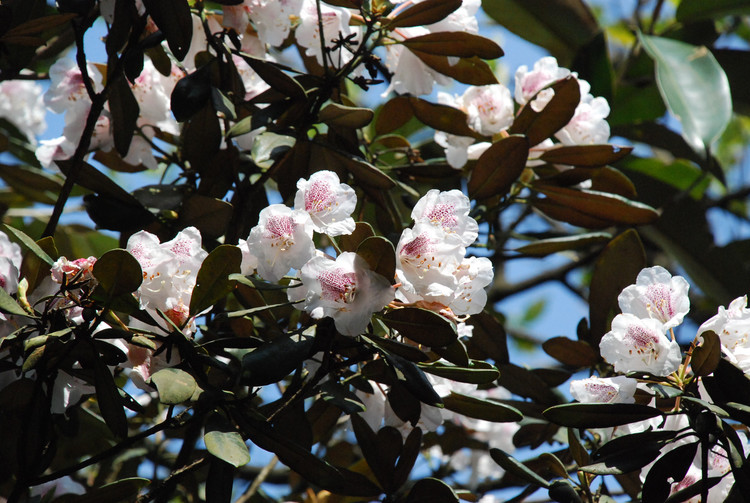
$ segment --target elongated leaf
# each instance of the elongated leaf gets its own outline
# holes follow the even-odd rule
[[[453,32],[441,31],[411,38],[405,40],[401,43],[411,50],[441,56],[451,56],[465,58],[478,57],[484,59],[495,59],[503,56],[503,52],[499,45],[488,39],[480,36],[464,32]]]
[[[735,15],[750,14],[750,6],[746,0],[715,0],[708,2],[701,0],[682,0],[679,5],[676,11],[676,16],[677,20],[683,23],[690,23],[701,20],[708,19],[719,19],[726,16]]]
[[[393,472],[393,464],[386,464],[380,455],[380,451],[376,434],[359,414],[352,414],[350,418],[355,436],[367,463],[381,487],[388,487],[390,490],[391,480],[391,475]],[[399,437],[399,448],[401,447]]]
[[[550,486],[550,483],[546,480],[538,475],[528,467],[503,451],[493,447],[489,452],[493,460],[500,466],[507,471],[531,484],[547,488]]]
[[[189,374],[181,369],[173,368],[165,368],[158,371],[151,376],[151,381],[156,387],[159,394],[159,401],[164,404],[173,405],[179,404],[188,401],[193,395],[197,388],[197,384],[194,378]]]
[[[140,264],[130,253],[123,249],[115,249],[106,253],[95,262],[93,269],[93,273],[100,285],[107,293],[113,297],[123,294],[134,292],[141,284],[143,280],[142,272]]]
[[[460,136],[465,136],[472,137],[476,135],[467,125],[468,120],[466,114],[462,111],[446,105],[434,104],[419,98],[412,98],[409,101],[415,116],[426,125],[435,129]]]
[[[409,103],[409,98],[404,96],[399,96],[390,100],[383,105],[378,114],[375,124],[375,130],[378,135],[382,135],[393,132],[405,124],[414,116],[414,112]]]
[[[483,361],[473,361],[471,367],[463,367],[443,364],[438,362],[428,365],[421,365],[422,370],[428,373],[459,382],[463,382],[475,384],[488,384],[496,380],[499,376],[499,372],[495,366]]]
[[[151,483],[151,480],[144,478],[138,478],[132,477],[118,480],[100,487],[88,490],[85,494],[79,495],[75,495],[73,499],[66,499],[72,495],[72,493],[54,498],[61,503],[100,503],[104,502],[119,503],[123,503],[136,500],[140,491]]]
[[[559,60],[562,66],[569,66],[579,49],[596,36],[600,29],[589,7],[581,0],[482,0],[483,11],[511,31],[523,38],[546,49]]]
[[[402,343],[395,340],[378,337],[374,335],[369,334],[367,335],[360,335],[366,340],[373,344],[377,348],[383,352],[396,354],[412,362],[426,362],[430,360],[430,358],[427,354],[411,344]]]
[[[399,27],[408,27],[432,24],[442,20],[462,6],[462,0],[428,0],[416,4],[396,15],[386,26],[389,30]]]
[[[398,331],[401,335],[426,346],[446,346],[457,339],[456,327],[451,321],[432,311],[418,308],[404,308],[390,311],[383,317],[383,321],[388,327]]]
[[[580,190],[537,184],[533,187],[552,201],[558,204],[568,206],[582,213],[595,218],[607,220],[612,223],[628,225],[642,225],[652,223],[658,219],[660,213],[650,206],[628,199],[618,195],[590,190],[580,189]]]
[[[695,375],[704,376],[708,375],[714,372],[719,363],[721,356],[721,344],[718,335],[712,331],[707,331],[700,334],[703,340],[702,344],[694,348],[692,354],[692,368]]]
[[[282,379],[299,366],[305,359],[309,358],[314,342],[314,337],[296,336],[281,336],[243,356],[242,363],[242,381],[244,385],[259,386],[274,383]]]
[[[589,367],[595,365],[600,359],[598,352],[587,343],[582,341],[576,341],[575,341],[562,336],[549,339],[543,343],[542,347],[546,353],[562,363],[568,365],[575,367]]]
[[[491,85],[498,83],[497,79],[489,65],[479,57],[459,58],[457,62],[452,58],[431,54],[414,49],[412,52],[423,62],[432,69],[457,81],[466,84],[478,86]]]
[[[533,256],[544,256],[562,251],[572,250],[588,246],[594,244],[599,244],[607,242],[613,237],[608,233],[596,232],[556,238],[542,239],[520,247],[515,249],[517,252]]]
[[[28,317],[32,316],[24,310],[11,296],[4,288],[0,288],[0,312],[14,315],[18,315]]]
[[[246,464],[250,461],[250,456],[249,451],[241,435],[236,431],[228,420],[219,414],[213,414],[209,419],[205,427],[204,441],[207,449],[212,455],[236,467],[242,466]]]
[[[23,232],[6,224],[2,224],[5,231],[13,235],[20,241],[21,245],[27,249],[37,257],[50,266],[54,264],[54,260],[30,237]]]
[[[631,423],[663,415],[659,409],[639,404],[603,403],[584,404],[580,403],[573,403],[554,406],[547,409],[543,412],[544,417],[553,423],[563,426],[579,428],[603,428]]]
[[[102,360],[97,358],[95,368],[95,389],[100,411],[107,425],[114,434],[120,438],[125,438],[128,434],[128,424],[119,390],[110,371],[106,365]]]
[[[127,156],[136,126],[140,111],[138,103],[134,96],[130,86],[124,76],[114,76],[114,80],[109,97],[109,106],[112,117],[112,131],[116,150],[123,157]]]
[[[412,488],[406,498],[405,503],[459,503],[459,498],[450,486],[441,480],[433,478],[425,478],[417,482]]]
[[[295,100],[305,100],[306,96],[304,88],[294,79],[282,71],[278,66],[263,60],[243,54],[241,56],[258,75],[263,80],[275,90]]]
[[[356,253],[366,261],[370,267],[372,271],[378,273],[391,282],[395,276],[396,262],[395,250],[392,243],[386,239],[380,236],[374,236],[365,239],[357,248]]]
[[[372,120],[374,116],[374,112],[368,108],[352,107],[335,103],[331,103],[322,109],[319,115],[319,120],[327,124],[350,128],[361,128],[367,126]]]
[[[531,202],[532,206],[549,217],[553,219],[568,223],[580,227],[590,229],[603,229],[612,225],[609,221],[600,219],[579,211],[566,205],[557,203],[546,199],[536,199]]]
[[[189,4],[187,0],[144,0],[144,5],[158,27],[164,34],[170,49],[176,58],[180,61],[184,59],[188,52],[193,35],[193,22]],[[187,66],[192,66],[194,62],[189,61]]]
[[[576,166],[591,167],[602,166],[616,162],[629,154],[633,149],[632,147],[612,145],[578,145],[574,146],[561,146],[552,148],[544,151],[540,157],[540,159],[546,162],[572,165]]]
[[[672,481],[682,481],[691,465],[700,442],[695,442],[688,444],[678,446],[666,453],[650,468],[643,486],[643,501],[665,501],[670,494],[671,490]]]
[[[640,39],[645,49],[656,62],[656,78],[661,95],[669,110],[682,123],[682,136],[693,149],[700,152],[710,147],[713,142],[719,138],[731,119],[732,105],[729,84],[726,74],[709,50],[704,47],[699,47],[675,40],[641,34]]]
[[[484,199],[495,196],[505,196],[513,183],[517,180],[525,168],[529,150],[529,143],[526,137],[519,135],[514,135],[502,139],[495,143],[480,156],[473,170],[467,187],[469,195],[472,199]]]
[[[196,285],[192,293],[190,304],[190,315],[195,315],[212,306],[227,295],[234,287],[234,282],[227,277],[231,274],[239,273],[242,258],[241,251],[236,246],[228,245],[220,245],[206,257],[197,276]]]
[[[554,96],[540,112],[535,112],[529,102],[523,107],[509,130],[510,134],[524,134],[528,137],[529,145],[534,146],[551,137],[558,131],[567,125],[573,117],[580,100],[580,88],[577,80],[572,76],[561,80],[549,87],[554,91]]]
[[[459,393],[451,392],[448,396],[442,397],[443,403],[447,409],[465,416],[493,422],[515,422],[523,419],[523,414],[513,407],[489,400],[473,397]]]

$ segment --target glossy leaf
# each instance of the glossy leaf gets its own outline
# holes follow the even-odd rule
[[[394,17],[385,27],[391,29],[399,27],[408,27],[433,24],[444,19],[450,14],[460,8],[462,4],[461,0],[426,0],[426,1],[414,4]]]
[[[598,352],[587,343],[582,341],[576,341],[575,341],[562,336],[549,339],[542,344],[542,347],[545,352],[563,364],[578,368],[583,367],[590,367],[596,364],[600,358]]]
[[[613,145],[590,145],[558,146],[545,150],[539,158],[545,162],[571,165],[575,166],[590,167],[602,166],[616,162],[628,155],[633,149],[632,147]]]
[[[526,137],[518,135],[514,135],[502,139],[491,146],[480,156],[473,170],[467,186],[469,197],[473,199],[484,199],[495,196],[505,196],[512,185],[525,169],[529,151],[529,143]]]
[[[484,59],[495,59],[503,56],[503,52],[499,45],[488,39],[471,33],[461,32],[440,31],[406,39],[401,43],[411,50],[434,55],[467,58],[478,57]]]
[[[375,124],[375,130],[378,135],[382,135],[393,132],[407,123],[414,115],[413,110],[409,103],[409,97],[399,96],[388,100],[379,110]]]
[[[479,57],[459,58],[457,62],[452,58],[426,53],[415,49],[412,51],[421,61],[434,70],[455,80],[465,84],[477,86],[492,85],[498,83],[497,78],[488,64]]]
[[[581,98],[578,81],[573,77],[567,77],[549,87],[555,92],[552,98],[540,112],[536,112],[528,103],[522,108],[509,130],[509,134],[524,134],[528,137],[529,145],[534,146],[551,137],[558,131],[567,125],[573,117]]]
[[[489,451],[492,458],[496,463],[508,472],[520,478],[526,482],[538,486],[547,488],[551,485],[548,481],[538,475],[528,467],[503,451],[496,448],[491,448]]]
[[[334,405],[346,414],[355,414],[366,410],[365,406],[355,393],[349,390],[347,386],[338,383],[334,381],[328,381],[320,387],[322,399]]]
[[[702,344],[693,349],[691,363],[694,374],[698,376],[706,376],[714,372],[721,358],[721,343],[717,334],[712,331],[707,331],[700,334],[703,340]]]
[[[339,246],[342,251],[356,251],[360,244],[368,238],[375,236],[374,230],[370,224],[366,222],[357,222],[354,231],[350,234],[341,236],[338,238]]]
[[[412,362],[426,362],[430,360],[430,357],[424,352],[413,345],[399,342],[393,339],[388,339],[369,334],[360,336],[372,344],[377,348],[385,353],[390,353],[398,355]]]
[[[4,223],[3,225],[5,232],[16,237],[20,242],[22,247],[27,249],[46,264],[50,266],[54,264],[54,260],[42,248],[42,247],[24,232]]]
[[[487,384],[491,383],[499,377],[499,372],[495,366],[483,361],[472,361],[470,367],[463,367],[445,364],[437,362],[427,365],[421,365],[420,368],[427,373],[455,381],[476,384]]]
[[[155,23],[164,34],[166,38],[170,50],[179,61],[183,60],[187,54],[193,37],[193,23],[189,4],[187,0],[144,0],[144,5]],[[188,60],[187,65],[192,66],[194,62]]]
[[[211,97],[211,89],[210,76],[206,68],[201,68],[182,78],[176,83],[172,91],[170,101],[170,107],[177,122],[184,122],[194,116],[208,104]]]
[[[617,298],[622,290],[627,286],[634,283],[638,274],[646,265],[646,259],[643,245],[637,232],[633,230],[628,230],[613,239],[610,243],[600,254],[595,264],[590,289],[590,338],[588,342],[592,347],[597,348],[601,338],[609,329],[609,322],[619,310]]]
[[[245,354],[242,359],[242,383],[250,386],[260,386],[274,383],[285,377],[300,365],[306,359],[310,357],[310,353],[313,347],[314,338],[302,335],[296,336],[279,336],[272,341],[263,345],[249,353]]]
[[[468,127],[466,114],[462,111],[446,105],[434,104],[419,98],[411,98],[409,100],[415,116],[426,125],[435,129],[460,136],[466,136],[471,137],[476,134]]]
[[[707,48],[694,46],[680,41],[641,34],[640,39],[645,49],[656,62],[656,75],[658,87],[669,110],[682,123],[682,136],[695,151],[702,151],[710,147],[726,128],[732,116],[732,107],[729,83],[724,71]]]
[[[473,418],[493,422],[515,422],[523,419],[523,414],[515,408],[487,399],[482,399],[454,392],[452,392],[447,396],[442,397],[443,403],[447,409],[462,415]]]
[[[0,287],[0,312],[15,315],[30,317],[30,314],[26,312],[6,290]]]
[[[209,419],[205,427],[204,440],[207,451],[214,456],[236,467],[242,466],[246,464],[250,461],[250,456],[249,451],[241,435],[234,428],[230,422],[219,414],[213,414]]]
[[[279,92],[295,100],[305,100],[306,96],[304,88],[294,79],[282,71],[279,66],[261,59],[248,56],[243,53],[242,57],[257,74],[264,81],[274,90]]]
[[[606,220],[601,219],[582,212],[563,204],[559,204],[547,199],[536,199],[531,201],[531,205],[538,210],[552,219],[564,222],[580,227],[590,229],[603,229],[611,226],[611,223]]]
[[[638,404],[606,403],[595,403],[589,404],[573,403],[554,406],[547,409],[543,413],[545,418],[556,425],[579,428],[603,428],[627,424],[648,419],[662,415],[660,409]]]
[[[170,405],[174,405],[186,402],[190,399],[198,388],[196,381],[191,375],[183,370],[176,368],[165,368],[158,371],[151,376],[151,381],[156,387],[159,394],[159,401],[164,404]]]
[[[665,501],[671,492],[672,481],[682,481],[691,465],[695,456],[699,443],[696,442],[678,446],[667,452],[657,460],[649,470],[643,485],[643,497],[644,501]]]
[[[114,80],[112,84],[108,102],[111,115],[112,132],[116,150],[123,157],[127,156],[136,126],[140,111],[138,103],[134,96],[131,88],[124,76],[114,76]]]
[[[457,339],[455,326],[451,321],[432,311],[419,308],[404,308],[390,311],[383,316],[383,321],[388,327],[398,331],[401,335],[426,346],[446,346]]]
[[[323,108],[319,114],[319,120],[327,124],[349,128],[362,128],[368,125],[372,120],[374,116],[374,112],[367,108],[351,107],[335,103],[331,103]]]
[[[395,276],[396,262],[396,257],[395,250],[392,243],[383,237],[377,236],[373,236],[362,241],[357,248],[356,253],[367,262],[371,270],[379,274],[391,282]]]
[[[395,372],[398,382],[414,397],[425,404],[442,408],[443,406],[441,398],[435,391],[432,385],[425,375],[423,371],[414,363],[394,354],[383,355],[393,371]],[[398,413],[389,394],[389,399],[394,410]]]
[[[123,249],[115,249],[106,253],[99,258],[94,265],[93,269],[93,273],[102,288],[112,297],[136,291],[143,281],[143,277],[141,267],[138,261],[127,251]]]
[[[611,240],[612,236],[608,233],[599,232],[595,233],[588,233],[556,238],[541,239],[515,249],[515,251],[526,255],[537,256],[544,256],[563,251],[574,250],[596,244],[602,244]]]
[[[568,66],[579,49],[593,38],[600,30],[595,18],[588,6],[582,0],[482,0],[483,9],[489,16],[514,33],[534,44],[543,47],[559,59],[561,66]]]
[[[630,200],[619,195],[583,189],[573,189],[536,184],[533,189],[543,194],[554,203],[567,206],[584,214],[595,218],[607,220],[614,224],[631,225],[643,225],[652,223],[658,219],[660,212],[645,204]]]
[[[190,302],[190,313],[194,316],[208,308],[227,296],[234,287],[234,282],[227,277],[231,274],[239,273],[242,256],[238,247],[230,245],[220,245],[211,252],[203,262],[197,276],[196,285],[193,290]]]

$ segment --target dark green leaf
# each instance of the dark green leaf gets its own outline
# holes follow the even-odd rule
[[[8,314],[17,315],[28,317],[31,317],[31,315],[25,311],[5,289],[0,288],[0,311]]]
[[[95,366],[95,380],[94,384],[98,403],[101,414],[110,430],[119,438],[126,438],[128,435],[128,424],[120,394],[111,372],[104,362],[97,358]]]
[[[473,199],[484,199],[495,196],[505,196],[513,183],[517,180],[525,168],[529,152],[529,143],[526,137],[518,135],[514,135],[502,139],[495,143],[480,156],[473,170],[467,187],[469,196]]]
[[[384,27],[391,29],[399,27],[409,27],[433,24],[444,19],[450,14],[460,8],[462,4],[461,0],[427,0],[413,5],[397,15]]]
[[[334,381],[330,380],[320,386],[321,395],[322,399],[333,404],[340,409],[346,414],[352,414],[356,415],[356,413],[363,412],[366,408],[362,401],[358,398],[356,394],[349,390],[348,386],[342,385]]]
[[[388,459],[387,452],[396,451],[396,458],[401,448],[401,437],[399,433],[397,438],[385,438],[385,440],[393,443],[393,445],[381,445],[382,440],[370,427],[365,420],[361,418],[358,414],[354,414],[350,417],[357,442],[361,449],[367,463],[381,487],[390,493],[392,489],[392,477],[396,459]]]
[[[306,359],[310,357],[310,353],[313,347],[314,337],[302,335],[296,336],[281,336],[243,356],[242,363],[242,383],[251,386],[260,386],[274,383],[282,379],[295,369]]]
[[[188,53],[193,36],[193,22],[189,4],[187,0],[144,0],[144,6],[153,19],[155,23],[164,34],[170,49],[178,61],[182,61]],[[186,64],[191,67],[194,62],[190,61]]]
[[[357,248],[356,253],[367,262],[371,270],[379,274],[391,282],[395,276],[396,262],[395,250],[392,243],[383,237],[378,236],[374,236],[364,239]]]
[[[396,489],[400,488],[406,482],[419,454],[422,443],[422,432],[420,428],[413,428],[405,440],[403,446],[400,457],[396,465],[395,471],[393,475],[393,487]]]
[[[700,376],[706,376],[714,372],[719,363],[721,356],[721,343],[717,334],[712,331],[706,331],[701,334],[703,341],[701,345],[694,348],[692,352],[692,369],[695,375]]]
[[[232,499],[232,491],[235,474],[235,467],[223,460],[217,457],[213,457],[210,462],[205,489],[207,502],[216,503],[231,503]]]
[[[593,217],[607,220],[613,223],[627,225],[643,225],[652,223],[658,219],[660,213],[650,206],[613,194],[591,190],[581,189],[580,190],[539,184],[535,184],[534,189],[543,194],[552,201],[558,204],[568,206],[582,213]]]
[[[649,470],[643,485],[643,501],[665,501],[670,494],[672,483],[682,481],[684,477],[691,465],[695,456],[699,442],[692,443],[678,446],[664,454]]]
[[[550,484],[548,481],[538,475],[522,463],[517,460],[500,449],[491,448],[489,452],[493,460],[500,466],[508,472],[520,478],[528,483],[538,486],[549,488]]]
[[[603,428],[622,425],[640,421],[662,415],[660,409],[638,404],[606,403],[595,403],[591,404],[573,403],[554,406],[547,409],[543,412],[545,418],[551,422],[563,426],[581,428]]]
[[[594,244],[602,244],[611,240],[612,236],[608,233],[596,232],[556,238],[541,239],[515,249],[517,252],[533,256],[544,256],[562,251],[572,250],[588,246]]]
[[[746,0],[714,0],[710,2],[706,2],[701,0],[682,0],[679,5],[676,11],[676,16],[677,20],[685,24],[705,19],[719,19],[726,16],[735,15],[750,14],[750,7]]]
[[[383,338],[370,334],[360,336],[383,352],[396,354],[413,362],[425,362],[430,360],[430,357],[425,353],[413,345],[402,343],[392,339]]]
[[[404,308],[390,311],[383,316],[383,321],[388,327],[398,331],[401,335],[421,344],[431,347],[436,346],[446,346],[453,342],[457,337],[455,326],[451,321],[432,311],[418,308]]]
[[[470,367],[464,367],[449,365],[443,363],[437,362],[430,364],[420,365],[420,368],[427,373],[455,381],[476,384],[489,384],[496,380],[500,374],[496,367],[486,362],[473,360]]]
[[[136,291],[143,281],[142,271],[139,263],[130,253],[123,249],[115,249],[106,253],[95,262],[93,269],[93,273],[100,285],[109,295],[113,297]]]
[[[228,295],[234,287],[234,282],[227,277],[231,274],[239,272],[242,258],[241,251],[236,246],[228,245],[220,245],[211,252],[203,262],[197,276],[196,285],[192,293],[190,303],[190,315],[195,315],[210,307]]]
[[[197,389],[197,384],[194,378],[188,373],[180,369],[174,368],[165,368],[158,371],[151,376],[151,381],[156,387],[159,394],[159,399],[161,403],[171,405],[179,404],[188,401],[193,395]]]
[[[6,224],[2,224],[6,232],[16,237],[20,241],[21,245],[32,253],[48,265],[53,265],[54,261],[34,240],[23,232]]]
[[[135,197],[129,193],[117,183],[109,177],[98,170],[88,163],[84,162],[78,166],[76,178],[76,184],[107,198],[112,198],[135,209],[142,209],[141,205]],[[58,160],[54,162],[66,176],[70,176],[73,165],[71,160]],[[133,213],[133,209],[129,210]]]
[[[425,404],[439,407],[443,407],[441,398],[435,391],[432,385],[426,377],[423,371],[414,363],[394,354],[385,354],[384,357],[396,374],[398,381],[405,388],[415,397]]]
[[[355,229],[351,234],[338,237],[339,243],[339,248],[343,251],[356,251],[357,249],[364,240],[375,235],[373,228],[368,222],[357,222]]]
[[[330,125],[357,129],[365,127],[372,121],[374,114],[372,110],[366,108],[352,107],[343,105],[336,103],[331,103],[320,111],[319,116],[320,121]]]
[[[709,147],[723,132],[731,119],[732,107],[729,84],[726,74],[709,50],[705,47],[698,47],[676,40],[640,34],[640,39],[645,49],[656,62],[656,74],[658,87],[669,110],[682,123],[682,135],[693,149],[700,152]],[[710,101],[703,98],[710,95]]]
[[[138,103],[134,96],[130,86],[124,76],[113,76],[113,80],[108,102],[111,115],[112,131],[115,147],[118,153],[123,157],[127,156],[136,126],[140,111]]]
[[[459,136],[465,136],[472,137],[476,134],[468,127],[466,114],[462,111],[446,105],[434,104],[421,99],[412,97],[408,99],[412,107],[415,116],[426,125],[435,129]]]
[[[590,289],[590,338],[587,342],[593,347],[598,347],[600,339],[609,329],[609,322],[619,310],[617,298],[622,290],[627,286],[634,283],[638,274],[646,265],[645,250],[636,230],[627,230],[613,240],[600,254],[595,264]]]
[[[450,486],[438,479],[432,478],[426,478],[418,481],[412,488],[406,498],[406,503],[459,503],[459,498]]]
[[[250,456],[249,451],[242,437],[228,420],[219,414],[215,413],[210,416],[206,424],[203,438],[208,452],[214,456],[236,467],[242,466],[246,464],[250,461]]]
[[[539,158],[545,162],[587,167],[595,167],[602,166],[616,162],[629,154],[633,149],[632,147],[613,145],[591,145],[559,146],[544,151]]]
[[[441,397],[446,408],[452,411],[465,416],[492,422],[515,422],[523,419],[523,414],[515,408],[490,400],[473,397],[459,393],[451,392],[449,396]]]
[[[178,122],[182,122],[186,121],[195,115],[206,106],[210,99],[211,95],[211,91],[210,76],[206,68],[201,68],[184,77],[177,82],[171,94],[171,103],[170,107],[175,118]]]
[[[484,59],[495,59],[503,56],[503,52],[499,45],[490,40],[480,36],[464,32],[441,31],[406,39],[401,43],[413,51],[441,56],[451,56],[465,58],[478,57]]]
[[[233,211],[233,206],[229,203],[220,199],[194,194],[184,200],[179,213],[179,222],[183,227],[194,226],[199,230],[204,239],[217,239],[226,233]]]
[[[580,88],[577,80],[573,77],[567,77],[550,86],[554,91],[554,96],[539,113],[530,106],[531,101],[522,108],[509,130],[510,134],[524,134],[528,137],[529,145],[534,146],[551,137],[558,131],[567,125],[572,118],[580,101]]]
[[[488,64],[479,57],[460,58],[456,61],[452,58],[427,53],[417,50],[412,50],[413,54],[417,56],[421,61],[434,70],[442,74],[450,77],[457,81],[465,84],[477,86],[492,85],[498,83],[497,78]]]
[[[242,54],[241,56],[258,75],[261,79],[271,86],[271,88],[295,100],[306,100],[306,95],[304,88],[294,79],[282,71],[278,66],[261,59]]]
[[[591,347],[587,342],[571,340],[563,336],[550,338],[542,344],[543,350],[549,355],[564,364],[579,368],[582,367],[590,367],[596,364],[600,358],[598,352]]]
[[[124,503],[131,502],[136,500],[141,490],[150,484],[151,480],[144,478],[124,478],[97,488],[89,489],[85,494],[79,495],[66,494],[54,499],[55,503]]]

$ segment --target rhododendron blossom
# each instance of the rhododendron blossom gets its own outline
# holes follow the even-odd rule
[[[674,328],[682,322],[690,307],[688,295],[689,285],[685,279],[680,276],[672,276],[665,268],[658,266],[642,269],[637,277],[636,283],[625,288],[618,297],[618,302],[622,312],[632,314],[640,318],[649,318],[657,320],[664,324],[664,330]]]
[[[268,281],[277,282],[292,269],[299,269],[315,254],[315,248],[312,239],[314,225],[308,213],[303,210],[293,210],[282,204],[274,204],[263,209],[259,215],[259,223],[251,231],[247,241],[258,260],[257,269],[261,277]]]
[[[351,215],[355,209],[357,200],[354,190],[348,185],[340,182],[338,175],[330,171],[319,171],[310,176],[309,180],[301,179],[297,182],[297,190],[294,203],[295,209],[306,211],[311,217],[315,231],[332,236],[351,234],[354,230],[356,225]]]
[[[430,189],[417,203],[412,211],[411,217],[417,225],[421,223],[428,223],[448,234],[453,234],[459,237],[464,246],[469,246],[475,241],[478,235],[478,225],[475,219],[469,216],[470,208],[470,199],[460,191],[455,189],[447,192],[442,192],[436,189]]]
[[[18,128],[32,144],[36,144],[36,136],[44,132],[46,128],[45,116],[46,112],[44,104],[42,86],[35,81],[13,80],[0,82],[0,118],[6,119]]]
[[[666,376],[677,370],[682,360],[680,348],[676,341],[671,341],[666,337],[662,323],[657,320],[648,318],[641,319],[632,314],[619,314],[612,320],[612,330],[603,336],[600,343],[601,356],[608,362],[612,364],[617,372],[643,371],[659,376]]]
[[[553,96],[553,91],[549,90],[544,91],[538,95],[538,93],[551,84],[570,75],[569,69],[559,67],[557,61],[554,57],[543,57],[535,63],[531,71],[525,64],[521,66],[516,70],[515,77],[515,99],[518,104],[524,105],[537,95],[536,99],[541,101],[537,106],[540,111]]]
[[[323,256],[312,257],[301,269],[299,276],[302,286],[289,289],[288,294],[291,301],[303,301],[301,308],[310,313],[313,318],[319,319],[327,316],[333,318],[337,330],[344,335],[359,335],[365,331],[373,313],[381,310],[394,299],[394,289],[384,277],[372,271],[366,261],[354,252],[344,252],[334,260]]]
[[[306,49],[305,54],[316,58],[319,64],[324,64],[321,42],[320,28],[322,24],[323,34],[323,45],[330,50],[330,59],[337,68],[351,60],[353,53],[340,46],[334,49],[333,40],[345,39],[353,33],[359,35],[359,28],[350,28],[349,23],[352,13],[347,9],[320,2],[319,4],[314,0],[303,0],[299,16],[299,24],[295,31],[295,36],[299,44]],[[320,16],[317,10],[320,4]]]
[[[208,254],[202,249],[200,232],[195,227],[188,227],[176,235],[174,239],[163,243],[154,235],[143,230],[131,236],[127,244],[127,249],[140,263],[143,273],[143,282],[136,293],[142,308],[154,312],[159,309],[173,322],[178,326],[182,326],[188,321],[190,300],[202,262]],[[155,315],[154,319],[160,322],[160,317]]]
[[[585,379],[571,381],[570,392],[573,398],[582,403],[635,403],[634,394],[636,390],[637,380],[622,376],[615,376],[617,377],[605,378],[593,377]]]
[[[21,249],[19,245],[10,241],[8,237],[4,232],[0,231],[0,288],[11,294],[16,293],[19,279],[19,272],[21,267],[22,259]]]
[[[727,308],[720,306],[717,314],[702,324],[698,330],[698,336],[707,331],[713,331],[719,336],[723,353],[727,359],[738,366],[746,373],[750,373],[750,310],[747,306],[747,297],[743,296],[733,300]]]
[[[460,237],[456,234],[447,234],[430,223],[425,222],[417,224],[414,228],[404,229],[396,249],[397,257],[397,267],[396,274],[404,290],[414,293],[423,297],[436,296],[452,296],[457,285],[457,281],[454,274],[456,268],[463,258],[464,250]]]

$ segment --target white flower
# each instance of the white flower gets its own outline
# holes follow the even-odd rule
[[[457,287],[454,298],[448,305],[452,312],[457,315],[471,315],[481,313],[487,303],[487,295],[484,288],[492,282],[494,276],[492,263],[487,257],[468,257],[463,260],[454,273],[457,280]]]
[[[327,49],[333,49],[333,40],[344,39],[352,33],[349,23],[352,13],[347,9],[326,4],[320,3],[321,10],[319,18],[316,0],[303,0],[299,16],[299,24],[295,31],[295,36],[300,46],[306,48],[305,54],[309,56],[315,56],[319,64],[324,64],[319,30],[321,23],[323,28],[323,42]],[[340,47],[330,53],[330,59],[336,66],[340,66],[352,59],[353,53]],[[359,34],[359,30],[353,32]]]
[[[619,314],[612,320],[612,330],[603,336],[600,342],[600,351],[603,358],[614,366],[616,371],[625,373],[633,371],[644,371],[659,376],[666,376],[677,370],[681,362],[681,352],[677,342],[671,341],[666,337],[662,323],[657,320],[648,318],[642,319],[632,314]]]
[[[293,210],[282,204],[274,204],[265,208],[260,212],[258,224],[251,231],[247,241],[251,249],[258,258],[257,270],[260,276],[269,281],[277,282],[292,269],[300,269],[315,253],[315,247],[312,238],[314,225],[310,217],[304,210]]]
[[[42,86],[35,81],[13,80],[0,82],[0,117],[6,119],[17,127],[28,139],[32,144],[36,144],[36,136],[44,132],[46,125],[45,117],[46,113],[44,103]]]
[[[201,247],[202,238],[199,231],[194,227],[189,227],[178,233],[171,241],[161,243],[157,237],[145,231],[141,231],[131,236],[127,244],[127,249],[140,263],[143,273],[143,282],[137,292],[141,308],[154,311],[158,309],[165,313],[178,327],[188,323],[190,299],[197,280],[197,276],[203,261],[209,255]],[[157,321],[161,321],[160,316],[153,316]]]
[[[301,269],[299,277],[303,286],[289,290],[290,300],[303,300],[302,308],[314,318],[319,319],[327,316],[333,318],[337,330],[344,335],[359,335],[365,331],[373,313],[381,310],[394,299],[394,289],[384,277],[372,271],[364,259],[351,252],[344,252],[334,260],[321,256],[312,257]]]
[[[302,0],[245,0],[242,4],[231,6],[223,6],[224,17],[223,22],[225,27],[234,28],[241,36],[247,32],[248,18],[253,22],[254,27],[263,43],[275,46],[281,46],[289,34],[293,21],[299,17]]]
[[[746,373],[750,372],[750,311],[747,307],[747,297],[743,296],[733,300],[727,308],[720,306],[716,315],[705,322],[698,329],[698,336],[707,331],[714,331],[720,338],[722,350],[728,360],[740,367]]]
[[[565,68],[558,67],[557,60],[553,57],[543,57],[534,64],[533,70],[529,71],[527,66],[523,65],[518,68],[515,75],[515,99],[518,104],[524,105],[531,99],[541,90],[551,84],[570,75],[570,71]],[[553,95],[549,95],[544,102],[538,109],[542,109]]]
[[[486,136],[491,136],[508,128],[514,121],[514,106],[510,91],[507,87],[501,84],[490,85],[478,87],[472,86],[467,89],[460,99],[460,108],[467,114],[469,127],[480,134]]]
[[[19,276],[22,260],[22,256],[21,249],[19,245],[10,241],[8,237],[4,232],[0,231],[0,288],[11,294],[16,293],[18,284]]]
[[[401,289],[423,297],[452,297],[457,286],[457,280],[454,273],[463,258],[464,250],[461,239],[457,233],[445,233],[442,229],[428,222],[423,222],[404,230],[397,246],[397,278],[402,284]]]
[[[658,266],[642,269],[637,277],[636,283],[625,288],[618,297],[618,303],[623,313],[632,314],[640,318],[649,318],[657,320],[664,324],[665,330],[678,326],[688,312],[690,305],[688,295],[689,284],[682,276],[672,276],[665,268]]]
[[[337,174],[330,171],[319,171],[310,176],[310,180],[300,179],[297,183],[297,191],[294,202],[295,209],[306,211],[311,217],[315,231],[332,236],[351,234],[354,230],[356,225],[354,219],[350,216],[355,209],[357,201],[355,192],[349,185],[341,183]]]
[[[574,116],[566,126],[554,135],[565,145],[579,145],[602,144],[609,140],[610,128],[605,118],[610,114],[610,108],[606,99],[602,97],[594,97],[590,94],[585,94],[575,111]]]
[[[237,245],[240,250],[242,254],[242,259],[240,269],[241,274],[246,276],[252,274],[257,267],[258,263],[258,259],[253,253],[250,248],[249,243],[243,239],[239,239]]]
[[[412,211],[411,216],[415,224],[428,223],[448,234],[458,236],[464,246],[469,246],[475,241],[478,235],[478,225],[475,219],[469,216],[470,208],[470,199],[460,191],[455,189],[447,192],[442,192],[436,189],[430,189],[417,203]]]
[[[602,378],[594,377],[572,381],[570,385],[570,390],[572,397],[582,403],[635,403],[634,396],[636,388],[637,380],[623,376],[617,376],[610,378]]]

